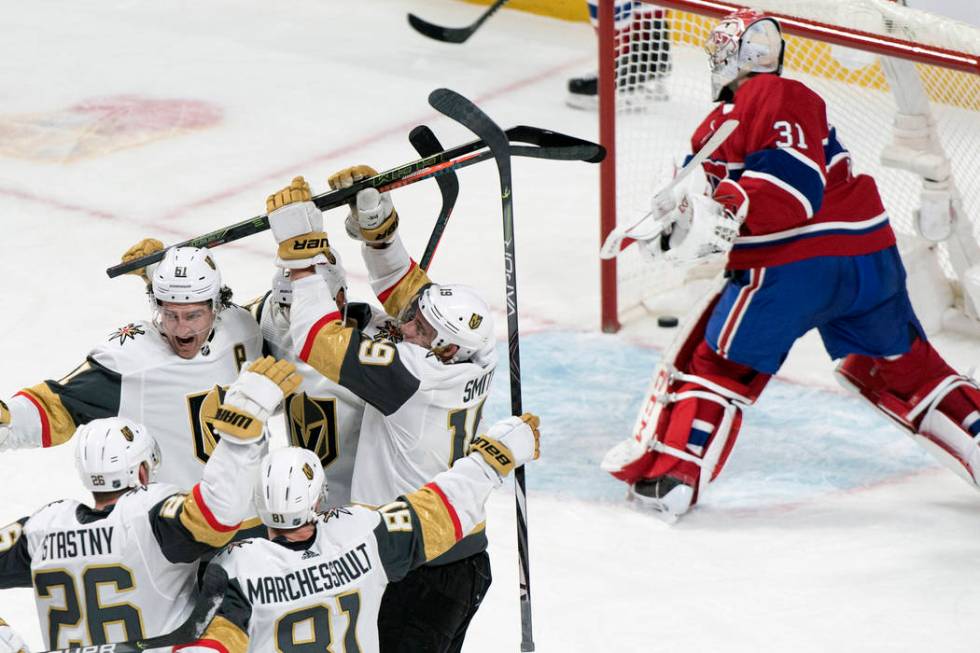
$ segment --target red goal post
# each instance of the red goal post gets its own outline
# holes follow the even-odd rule
[[[980,293],[980,29],[884,0],[758,0],[742,4],[704,0],[660,0],[654,4],[633,3],[633,17],[616,25],[613,0],[599,0],[599,101],[600,140],[609,153],[600,170],[600,243],[617,223],[631,221],[647,210],[652,191],[672,176],[678,158],[689,152],[689,135],[711,107],[707,58],[700,46],[718,18],[746,5],[779,18],[787,40],[784,74],[806,82],[826,99],[830,118],[853,159],[855,170],[873,175],[878,182],[892,223],[903,244],[912,293],[928,330],[956,323],[976,332]],[[637,315],[683,310],[699,279],[716,274],[717,268],[682,271],[648,263],[635,246],[616,259],[600,262],[601,329],[616,332],[622,321]]]

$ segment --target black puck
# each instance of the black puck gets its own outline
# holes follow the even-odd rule
[[[671,328],[678,326],[679,320],[677,317],[668,315],[662,315],[657,318],[657,323],[659,327]]]

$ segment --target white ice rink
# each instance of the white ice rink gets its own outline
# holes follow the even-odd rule
[[[131,243],[150,235],[172,243],[261,212],[267,194],[302,173],[322,192],[327,173],[358,162],[385,169],[415,158],[406,133],[424,121],[449,145],[471,137],[427,107],[426,95],[443,85],[474,99],[504,127],[526,123],[595,139],[595,115],[564,108],[565,79],[591,68],[594,43],[590,28],[504,9],[463,47],[436,43],[409,30],[404,17],[409,10],[446,25],[467,25],[480,11],[472,5],[434,0],[336,0],[167,2],[35,0],[6,7],[0,51],[0,309],[0,397],[68,372],[113,329],[149,314],[139,283],[130,277],[109,281],[104,272]],[[929,461],[901,433],[833,385],[830,362],[808,338],[750,416],[728,468],[700,509],[672,528],[624,505],[621,487],[597,469],[603,451],[626,435],[660,348],[671,334],[644,323],[615,336],[598,335],[597,166],[523,160],[513,163],[520,312],[524,340],[525,408],[543,414],[543,460],[528,469],[534,634],[539,652],[739,651],[977,651],[980,602],[980,494]],[[462,170],[459,202],[432,269],[432,277],[478,285],[497,310],[498,336],[504,336],[499,190],[492,164]],[[470,653],[520,650],[513,496],[507,488],[490,499],[488,519],[495,581],[464,647]],[[68,445],[52,450],[0,454],[0,523],[18,518],[55,499],[83,495]],[[272,238],[266,233],[214,251],[239,302],[264,292],[272,275]],[[425,182],[394,193],[408,247],[420,255],[439,204],[435,183]],[[42,640],[29,590],[0,591],[0,614],[39,648]],[[369,294],[357,250],[343,234],[343,210],[325,219],[360,297]],[[939,348],[963,371],[980,361],[975,343],[943,338]],[[490,419],[507,410],[506,375],[498,375]]]

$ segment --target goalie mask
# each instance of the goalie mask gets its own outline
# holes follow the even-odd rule
[[[162,261],[152,273],[152,292],[154,300],[153,323],[167,339],[176,354],[187,359],[195,357],[210,334],[215,318],[221,307],[222,282],[220,273],[207,248],[179,247],[167,251]]]
[[[724,18],[709,34],[704,47],[709,56],[712,86],[712,97],[714,101],[729,100],[734,89],[733,83],[753,73],[781,73],[785,45],[778,22],[762,13],[748,9],[741,9]]]
[[[308,449],[297,447],[285,447],[271,452],[264,457],[260,470],[261,478],[256,488],[254,504],[261,520],[267,527],[283,530],[295,529],[313,520],[326,506],[327,487],[322,465],[317,455]]]
[[[161,461],[161,454],[157,443],[143,426],[125,418],[114,417],[94,420],[79,427],[73,439],[76,441],[75,460],[83,485],[92,492],[113,492],[142,486],[138,472],[143,464],[147,464],[149,481],[153,481]]]
[[[432,340],[427,346],[447,363],[463,362],[481,358],[493,349],[493,319],[490,313],[490,308],[474,289],[456,284],[448,285],[432,284],[422,290],[402,316],[402,331],[407,341],[419,343],[417,339],[410,336],[410,331],[428,330]],[[445,356],[445,350],[454,345],[458,348],[451,356]],[[419,315],[425,321],[420,324]]]

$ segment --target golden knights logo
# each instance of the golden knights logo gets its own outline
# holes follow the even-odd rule
[[[483,316],[479,315],[480,314],[473,313],[469,321],[469,328],[473,330],[477,329],[481,324],[483,320]]]
[[[204,413],[215,415],[219,406],[224,400],[226,388],[216,387],[209,391],[187,397],[188,407],[191,423],[195,456],[202,462],[206,463],[221,437],[216,433],[213,423],[203,418]]]
[[[393,320],[386,320],[383,324],[379,325],[377,332],[372,339],[375,341],[384,341],[394,343],[402,342],[403,338],[398,325]]]
[[[129,442],[133,442],[135,437],[133,431],[127,426],[122,426],[121,433],[125,439]]]
[[[314,477],[314,471],[312,467],[308,463],[304,463],[302,470],[305,476],[308,480],[312,481]]]
[[[131,323],[118,329],[110,335],[109,340],[113,340],[118,339],[121,347],[128,339],[135,340],[135,336],[145,334],[145,332],[141,326],[135,323]]]
[[[316,454],[325,468],[339,456],[339,446],[338,442],[336,400],[332,398],[319,398],[307,396],[305,392],[293,394],[286,398],[285,410],[291,443],[309,450]],[[307,477],[312,481],[312,474]]]

